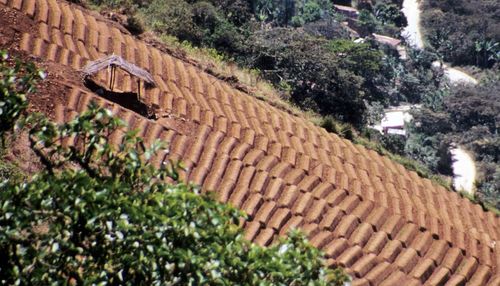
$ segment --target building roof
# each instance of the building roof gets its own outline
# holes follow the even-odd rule
[[[387,134],[391,134],[398,135],[406,136],[406,130],[397,128],[388,128],[387,130]]]
[[[412,117],[409,113],[408,111],[395,110],[393,111],[386,111],[383,118],[381,122],[381,126],[384,128],[400,128],[404,127],[405,123],[411,121]]]
[[[372,34],[375,40],[376,41],[380,43],[390,45],[394,47],[398,46],[401,42],[401,40],[387,36],[376,34],[374,33]]]
[[[158,106],[168,117],[152,121],[101,98],[73,82],[64,82],[68,87],[66,101],[54,110],[59,123],[69,120],[86,109],[86,105],[91,99],[107,107],[130,124],[130,128],[138,129],[147,144],[158,138],[169,143],[170,152],[157,158],[158,166],[163,159],[182,160],[187,168],[180,177],[201,185],[204,192],[214,190],[219,201],[232,204],[249,214],[244,226],[246,238],[261,245],[268,245],[292,228],[299,228],[306,232],[312,244],[325,252],[328,265],[341,265],[354,279],[353,285],[413,285],[453,283],[473,285],[499,285],[500,252],[496,246],[500,236],[499,217],[455,193],[447,190],[373,151],[332,134],[304,119],[291,115],[234,88],[188,63],[162,52],[107,24],[97,16],[58,0],[26,0],[12,1],[0,0],[0,6],[8,4],[35,20],[33,26],[19,31],[19,48],[24,52],[65,68],[80,70],[86,62],[98,59],[104,55],[115,54],[149,72],[158,86],[145,92],[145,100]],[[130,83],[130,75],[120,74],[117,82],[124,90]],[[120,134],[114,134],[111,140],[118,141]],[[101,75],[100,80],[107,82],[106,75]]]
[[[337,10],[353,13],[359,13],[357,9],[349,6],[337,5],[333,5]]]

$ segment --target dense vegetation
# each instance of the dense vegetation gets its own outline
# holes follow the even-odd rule
[[[0,102],[18,102],[5,109],[7,124],[4,133],[12,130],[16,121],[28,128],[31,146],[45,167],[41,172],[29,179],[17,181],[10,178],[0,183],[0,282],[6,285],[56,285],[60,284],[81,285],[210,285],[342,285],[347,278],[340,269],[326,269],[320,251],[309,245],[303,235],[292,231],[287,238],[268,248],[259,247],[244,240],[241,228],[237,225],[243,215],[234,208],[218,203],[208,196],[200,194],[198,187],[178,182],[178,164],[171,162],[158,169],[150,161],[163,146],[157,141],[148,149],[134,131],[125,132],[118,147],[109,143],[108,136],[115,132],[123,132],[123,122],[111,116],[111,112],[91,104],[89,110],[68,123],[58,126],[39,115],[21,116],[26,107],[25,95],[16,91],[21,84],[33,88],[32,67],[17,63],[14,68],[5,68],[0,75],[2,90]],[[68,140],[73,140],[74,144],[67,144]]]
[[[471,0],[451,0],[449,1],[423,1],[423,7],[424,13],[422,18],[422,22],[424,26],[426,39],[429,46],[439,54],[446,61],[458,65],[475,65],[484,68],[489,68],[500,62],[500,23],[499,19],[500,7],[497,1]]]
[[[443,152],[438,151],[452,142],[457,145],[461,145],[473,153],[479,172],[477,198],[500,207],[500,172],[498,159],[500,155],[499,140],[499,130],[500,98],[498,73],[500,68],[500,23],[498,15],[500,11],[500,6],[494,1],[470,0],[472,1],[454,0],[452,1],[423,1],[423,14],[422,21],[427,48],[432,51],[441,59],[454,65],[464,66],[470,70],[476,70],[476,77],[483,79],[478,86],[455,86],[443,92],[447,95],[432,106],[428,106],[416,115],[423,124],[413,130],[414,137],[426,138],[421,145],[427,145],[429,158]],[[437,159],[431,159],[432,164],[436,165]]]

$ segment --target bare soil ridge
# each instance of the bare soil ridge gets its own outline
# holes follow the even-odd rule
[[[94,100],[124,120],[148,142],[157,138],[170,143],[169,152],[158,156],[156,164],[165,158],[184,161],[187,170],[181,173],[182,178],[201,185],[204,191],[216,190],[218,200],[232,204],[249,214],[245,224],[246,238],[262,245],[267,245],[291,228],[298,227],[308,234],[312,244],[325,251],[328,265],[341,265],[355,278],[354,285],[409,285],[440,284],[450,281],[472,285],[499,285],[500,252],[494,247],[500,236],[500,225],[498,217],[454,193],[449,192],[373,151],[329,133],[298,117],[291,115],[254,98],[196,67],[146,44],[107,22],[101,17],[63,1],[51,0],[0,0],[0,39],[10,33],[14,40],[1,46],[25,58],[32,57],[48,70],[48,86],[30,99],[32,107],[52,115],[57,122],[65,122],[86,109],[89,101]],[[113,53],[151,73],[158,85],[141,96],[145,104],[158,106],[158,120],[149,120],[140,114],[94,93],[82,84],[78,71],[88,62]],[[124,73],[117,73],[116,92],[129,92],[136,90],[135,81]],[[95,82],[104,87],[109,81],[109,74],[104,71],[95,75]],[[123,134],[113,134],[112,140],[118,140]],[[5,20],[11,18],[21,25]]]

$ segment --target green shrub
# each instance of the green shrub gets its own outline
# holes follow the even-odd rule
[[[25,176],[20,168],[15,164],[11,162],[7,161],[2,158],[1,159],[2,154],[0,154],[0,182],[9,179],[12,181],[19,181],[25,177]]]
[[[340,136],[349,140],[351,140],[354,138],[354,134],[352,126],[348,124],[337,121],[334,117],[330,116],[325,116],[322,120],[320,126],[328,131],[328,132],[336,134]]]
[[[135,35],[140,34],[142,34],[145,30],[145,26],[142,20],[143,19],[141,19],[135,15],[132,15],[127,17],[127,20],[125,28],[133,34]]]
[[[388,135],[381,136],[381,143],[383,147],[392,153],[400,155],[404,155],[405,145],[406,138],[404,136],[393,134],[386,134]]]
[[[403,27],[407,25],[407,20],[405,16],[398,5],[394,4],[385,4],[381,3],[376,5],[375,10],[375,14],[376,18],[380,21],[382,25],[390,24],[394,24],[398,27]]]

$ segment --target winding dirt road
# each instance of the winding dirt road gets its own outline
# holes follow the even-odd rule
[[[403,30],[402,34],[404,38],[406,38],[412,48],[421,49],[424,47],[423,40],[420,28],[420,13],[419,4],[417,0],[404,0],[402,7],[402,11],[407,18],[408,24]]]
[[[408,26],[403,29],[402,36],[406,38],[410,46],[416,49],[423,49],[424,47],[423,37],[421,32],[420,21],[420,4],[418,0],[404,0],[402,7],[402,11],[406,17],[408,22]],[[464,83],[476,85],[478,82],[476,79],[464,72],[460,70],[450,67],[445,64],[441,65],[439,62],[435,62],[434,65],[439,66],[444,69],[446,76],[452,84]]]
[[[464,191],[472,195],[474,194],[474,184],[476,177],[476,172],[475,163],[468,153],[459,147],[450,150],[453,162],[452,167],[454,175],[453,184],[457,191]],[[408,21],[408,26],[403,30],[402,34],[407,40],[411,47],[418,49],[423,49],[424,47],[423,39],[420,26],[420,15],[419,0],[404,0],[402,10]],[[465,83],[474,85],[478,83],[476,79],[464,72],[436,61],[432,65],[444,69],[445,75],[452,84]]]

